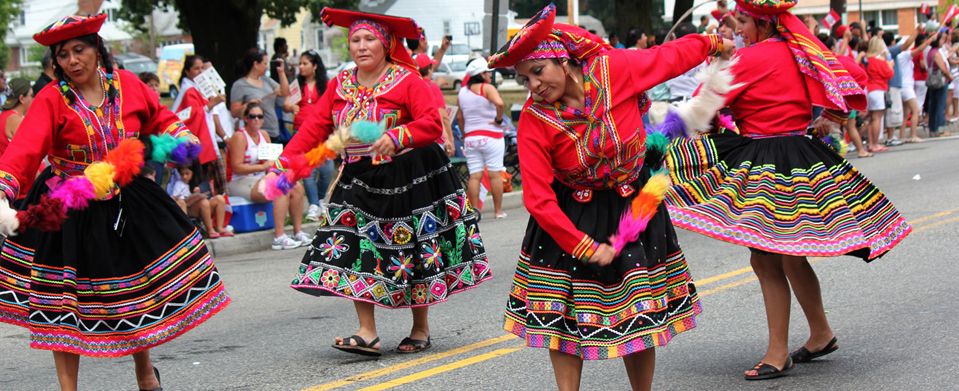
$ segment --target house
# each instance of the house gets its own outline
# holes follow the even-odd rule
[[[413,18],[424,29],[428,42],[440,42],[443,36],[452,35],[453,41],[459,43],[466,43],[472,48],[485,48],[489,45],[490,37],[486,25],[490,22],[485,9],[490,6],[491,1],[471,0],[360,0],[360,11],[407,17]],[[501,35],[500,43],[504,42],[508,22],[505,17],[501,17],[500,25]],[[501,14],[505,16],[507,12],[506,1],[501,1]]]
[[[33,35],[62,17],[78,13],[78,0],[23,0],[20,15],[13,20],[4,39],[11,53],[10,60],[5,69],[11,72],[16,72],[22,69],[38,69],[40,60],[46,49],[33,40]],[[121,52],[137,51],[155,58],[155,53],[150,53],[151,49],[141,43],[135,43],[126,22],[117,19],[115,11],[121,7],[121,0],[104,0],[99,10],[108,14],[107,19],[99,33],[109,47]],[[174,12],[154,11],[154,15],[151,19],[154,24],[158,45],[167,42],[181,42],[185,39],[182,32],[176,26],[177,17]]]

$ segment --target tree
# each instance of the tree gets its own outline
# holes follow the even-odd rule
[[[19,17],[21,10],[22,0],[0,0],[0,29],[5,33],[11,32],[10,24],[14,19]],[[10,51],[4,40],[5,36],[0,35],[0,63],[1,69],[6,68],[10,57]]]
[[[653,0],[579,0],[580,13],[592,16],[601,21],[607,33],[616,32],[623,38],[629,29],[637,29],[644,32],[652,33],[654,29],[662,25],[662,11],[657,4],[662,4]],[[510,0],[510,9],[516,12],[519,18],[528,18],[550,3],[548,1]],[[567,14],[567,0],[556,0],[555,2],[558,14]],[[676,0],[680,1],[693,1],[691,0]],[[559,22],[565,23],[566,19]]]
[[[270,17],[279,20],[282,26],[289,26],[296,22],[296,14],[305,7],[310,10],[314,20],[318,20],[320,10],[325,6],[354,9],[359,0],[123,0],[118,16],[136,26],[142,31],[147,29],[146,17],[156,8],[171,7],[178,12],[180,28],[191,33],[196,53],[208,58],[215,64],[223,79],[229,82],[243,76],[238,74],[235,65],[249,49],[256,46],[261,17],[264,13]]]

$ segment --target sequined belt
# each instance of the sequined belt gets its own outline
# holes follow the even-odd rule
[[[596,190],[590,189],[581,189],[579,190],[575,190],[572,195],[573,199],[581,203],[587,203],[591,201]],[[636,190],[631,184],[621,184],[615,186],[613,189],[623,198],[627,198],[634,194]]]
[[[344,152],[344,161],[347,163],[355,163],[366,157],[371,158],[374,165],[385,164],[392,161],[393,157],[380,155],[372,150],[372,144],[367,144],[351,143],[346,145]],[[393,156],[398,156],[410,151],[412,149],[405,149]]]
[[[65,180],[71,177],[84,175],[84,170],[91,164],[84,162],[78,162],[50,155],[48,159],[53,174]],[[101,201],[111,199],[119,193],[119,186],[114,185],[114,189],[104,197],[96,198]]]
[[[803,136],[807,135],[807,130],[803,129],[804,130],[798,130],[779,133],[769,134],[746,134],[743,136],[755,139],[761,139],[781,137],[796,136]]]

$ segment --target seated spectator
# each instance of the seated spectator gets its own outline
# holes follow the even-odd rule
[[[137,74],[138,78],[145,84],[150,87],[153,91],[157,93],[158,97],[160,94],[159,90],[160,84],[159,78],[156,74],[149,72],[142,72]]]
[[[207,231],[207,237],[211,239],[233,236],[232,232],[227,231],[224,227],[226,203],[222,195],[210,196],[209,192],[201,192],[200,187],[194,185],[191,191],[191,182],[194,178],[192,169],[183,165],[175,171],[180,175],[173,175],[167,187],[168,193],[188,216],[201,219]],[[214,213],[216,217],[215,224],[213,218]]]
[[[259,103],[248,103],[242,111],[245,127],[229,140],[228,149],[229,159],[233,174],[232,178],[227,185],[229,195],[245,198],[257,203],[269,202],[259,189],[258,184],[273,165],[274,161],[266,161],[259,159],[259,147],[270,142],[270,136],[260,128],[267,113]],[[275,237],[271,247],[275,250],[293,249],[312,242],[312,238],[301,230],[301,226],[305,207],[305,192],[302,184],[298,182],[291,192],[273,200],[273,208]],[[292,238],[285,234],[284,229],[287,213],[289,213],[293,222],[294,234]]]

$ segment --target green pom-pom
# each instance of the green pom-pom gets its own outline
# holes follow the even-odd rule
[[[668,136],[658,132],[651,132],[647,134],[646,143],[647,153],[651,152],[655,152],[660,156],[664,155],[669,142]]]
[[[362,121],[354,122],[351,126],[351,133],[354,138],[365,144],[371,144],[378,140],[386,130],[384,125],[369,121],[361,120]]]
[[[164,134],[159,136],[155,135],[151,135],[150,138],[153,148],[152,149],[151,160],[158,162],[165,162],[169,159],[170,154],[181,142],[176,138],[168,134]]]

